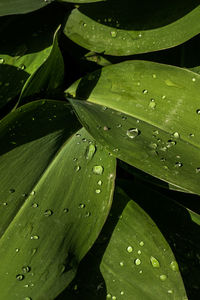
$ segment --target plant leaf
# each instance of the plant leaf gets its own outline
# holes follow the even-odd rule
[[[1,0],[0,5],[0,16],[10,15],[15,14],[22,14],[33,11],[37,10],[49,4],[55,0],[27,0]]]
[[[200,114],[199,96],[200,92],[200,76],[190,71],[176,67],[143,61],[129,61],[105,67],[100,71],[90,74],[70,87],[66,92],[80,99],[88,99],[85,101],[72,99],[70,100],[83,124],[95,139],[107,147],[109,151],[122,160],[152,175],[189,192],[199,194],[200,156],[199,142],[200,138],[199,130]]]
[[[85,48],[95,52],[119,56],[150,52],[176,46],[188,40],[200,32],[200,6],[198,0],[191,1],[183,4],[181,0],[176,1],[173,5],[168,3],[161,3],[144,0],[137,2],[130,0],[120,1],[110,0],[90,5],[84,5],[73,10],[69,16],[64,29],[66,36],[76,43]]]
[[[106,152],[103,147],[96,144],[89,134],[83,129],[76,133],[76,128],[80,126],[71,113],[68,105],[63,102],[55,101],[34,101],[18,109],[3,119],[1,126],[1,152],[5,152],[0,158],[1,201],[0,210],[1,217],[0,262],[1,283],[0,281],[1,297],[5,299],[24,299],[28,297],[32,299],[54,299],[69,283],[75,275],[79,263],[96,239],[104,223],[111,206],[115,175],[115,159]],[[85,191],[85,186],[91,187]]]
[[[77,3],[82,4],[86,3],[90,3],[104,1],[106,0],[55,0],[58,2],[62,2]]]

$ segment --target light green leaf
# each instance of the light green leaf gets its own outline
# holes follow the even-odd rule
[[[1,0],[0,5],[0,16],[10,15],[15,14],[22,14],[33,11],[37,10],[49,4],[55,0]]]
[[[200,166],[200,149],[199,145],[200,135],[199,129],[200,115],[200,76],[190,71],[176,67],[143,61],[129,61],[105,67],[100,71],[90,74],[70,87],[66,92],[80,99],[88,99],[84,101],[70,99],[82,123],[95,139],[107,147],[109,151],[122,160],[156,177],[187,191],[199,194]]]
[[[74,42],[87,49],[97,52],[106,54],[119,56],[150,52],[176,46],[188,40],[200,32],[200,6],[198,0],[184,2],[180,0],[172,3],[166,2],[153,2],[148,0],[138,1],[127,0],[123,1],[119,0],[110,0],[90,5],[84,5],[73,10],[69,16],[64,29],[65,35]]]
[[[4,18],[4,22],[0,20],[0,33],[1,37],[0,52],[0,108],[16,98],[19,94],[24,84],[30,75],[34,73],[44,62],[48,57],[52,49],[53,36],[64,14],[60,8],[48,6],[45,10],[25,15],[15,16],[11,16]],[[52,21],[52,13],[54,13],[55,18]],[[43,22],[45,17],[45,23]]]
[[[174,300],[187,299],[182,280],[179,272],[178,265],[168,244],[155,224],[147,214],[133,201],[130,198],[120,217],[107,247],[100,265],[101,271],[105,281],[107,290],[107,299],[125,299],[129,300],[136,299],[146,299],[150,300],[161,299],[167,300],[171,296]],[[128,201],[128,196],[122,190],[117,189],[115,201]]]
[[[44,299],[53,300],[69,283],[75,275],[79,263],[96,239],[104,223],[111,206],[115,175],[115,159],[108,154],[102,147],[95,143],[89,134],[83,129],[74,134],[79,125],[71,113],[69,106],[63,102],[55,101],[36,101],[21,107],[3,119],[0,129],[1,150],[2,154],[0,158],[0,179],[1,183],[0,200],[0,226],[1,230],[0,249],[0,279],[1,299],[35,299],[40,300]],[[85,190],[85,186],[90,186],[90,189]]]

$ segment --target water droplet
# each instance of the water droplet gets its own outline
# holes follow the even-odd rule
[[[158,145],[155,143],[151,143],[150,146],[150,148],[155,149],[157,149]]]
[[[200,167],[197,167],[196,169],[196,173],[200,173]]]
[[[37,208],[38,206],[38,204],[37,203],[33,203],[32,206],[33,208]]]
[[[83,23],[83,26],[84,28],[88,26],[87,25],[86,23]]]
[[[178,265],[176,261],[172,261],[170,264],[170,268],[174,271],[178,271],[179,269]]]
[[[24,300],[31,300],[33,299],[29,297],[25,297]]]
[[[34,191],[33,191],[29,194],[34,195],[37,193]]]
[[[150,261],[153,267],[155,268],[159,268],[160,267],[160,263],[159,262],[155,257],[151,256],[150,259]]]
[[[140,265],[141,263],[141,261],[138,257],[137,260],[136,258],[134,262],[135,264],[136,265]]]
[[[100,187],[103,183],[100,179],[97,183]]]
[[[175,167],[179,167],[178,168],[183,166],[184,165],[180,162],[176,162],[175,165]]]
[[[106,131],[110,130],[110,128],[106,126],[105,127],[104,125],[103,130]]]
[[[148,92],[147,88],[146,90],[145,88],[143,91],[143,94],[147,94]]]
[[[140,131],[136,128],[131,128],[127,130],[126,135],[130,138],[132,139],[136,137],[140,134]]]
[[[164,100],[165,98],[166,100],[166,96],[164,94],[161,98]]]
[[[18,281],[22,281],[24,279],[24,275],[22,274],[18,274],[17,276],[16,274],[16,278]]]
[[[39,236],[37,235],[35,235],[30,237],[32,238],[30,239],[37,240],[39,239]]]
[[[155,79],[157,77],[156,74],[154,74],[151,76]]]
[[[14,193],[15,191],[16,190],[12,188],[8,191],[11,193]]]
[[[139,244],[140,246],[144,246],[144,242],[142,240]]]
[[[163,274],[161,276],[160,274],[160,279],[161,281],[165,281],[167,278],[167,276]]]
[[[112,295],[111,297],[111,294],[107,294],[106,298],[109,299],[111,299]]]
[[[174,132],[173,135],[175,138],[179,138],[180,136],[178,132]]]
[[[194,83],[196,80],[196,78],[193,77],[192,80]]]
[[[79,203],[79,208],[82,208],[80,209],[85,208],[85,204],[81,203],[80,205]]]
[[[190,137],[194,137],[194,134],[192,133],[189,134]]]
[[[104,168],[103,167],[99,165],[100,166],[94,166],[92,170],[94,174],[98,175],[102,175],[104,171]]]
[[[23,64],[22,64],[16,69],[19,70],[23,70],[27,67]]]
[[[94,191],[98,194],[102,192],[101,191],[100,189],[96,189],[96,191]]]
[[[80,171],[81,167],[78,165],[77,166],[76,165],[74,169],[76,172]]]
[[[141,270],[138,272],[141,274],[144,272]]]
[[[23,266],[22,269],[23,273],[27,273],[30,272],[31,268],[28,266]]]
[[[119,263],[122,268],[124,265],[124,263],[122,261]]]
[[[31,251],[31,255],[34,256],[36,254],[37,250],[37,248],[33,248]]]
[[[7,202],[5,202],[4,201],[3,206],[7,206]]]
[[[64,213],[68,213],[69,211],[69,209],[67,208],[65,208],[63,209]]]
[[[122,120],[126,121],[125,120],[128,118],[126,116],[122,116]]]
[[[120,149],[116,148],[112,150],[115,152],[118,152],[119,150]]]
[[[94,144],[91,144],[87,147],[86,152],[86,158],[87,160],[91,160],[93,157],[96,151],[96,148]]]
[[[130,253],[133,251],[133,248],[130,246],[127,247],[127,252]]]
[[[117,32],[113,30],[113,31],[110,32],[111,36],[114,38],[117,36]]]
[[[176,141],[170,140],[168,140],[167,144],[167,148],[169,148],[176,145]]]
[[[153,99],[151,99],[149,105],[149,106],[151,109],[155,109],[156,105],[155,100]]]
[[[121,128],[122,126],[122,124],[117,124],[116,126],[117,128]]]
[[[44,216],[47,216],[48,217],[52,215],[53,213],[53,211],[49,209],[44,212]]]
[[[197,109],[196,112],[198,114],[200,114],[200,109]]]
[[[171,294],[174,292],[172,290],[168,290],[168,293]]]
[[[0,58],[0,64],[3,64],[5,60],[2,58]]]
[[[138,253],[140,256],[141,254],[141,250],[138,250],[137,254]]]
[[[91,216],[91,212],[86,212],[85,217],[90,217]]]

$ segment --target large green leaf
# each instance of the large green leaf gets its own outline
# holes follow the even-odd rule
[[[0,16],[10,15],[15,14],[22,14],[36,10],[41,8],[45,6],[54,1],[55,0],[1,0],[0,5]]]
[[[58,2],[64,2],[75,3],[82,4],[86,3],[90,3],[104,1],[106,0],[55,0]]]
[[[200,6],[198,0],[187,1],[163,2],[144,0],[140,1],[126,0],[109,0],[91,5],[84,5],[73,10],[69,16],[64,29],[64,33],[73,41],[83,47],[93,51],[111,55],[128,55],[140,53],[150,52],[176,46],[188,40],[200,32]]]
[[[48,57],[52,49],[53,36],[55,31],[62,19],[64,15],[63,9],[56,6],[50,6],[43,10],[25,15],[4,17],[2,21],[0,18],[0,33],[1,37],[0,52],[0,108],[18,96],[24,84],[30,75],[34,73],[44,62]],[[52,20],[52,14],[54,14],[54,18]]]
[[[1,201],[0,210],[1,217],[0,262],[0,269],[1,277],[0,286],[2,299],[30,299],[41,300],[46,299],[50,300],[55,298],[58,293],[68,285],[75,275],[79,262],[91,247],[98,235],[104,223],[111,206],[115,175],[115,159],[92,139],[85,129],[75,132],[79,126],[71,112],[69,106],[62,102],[56,101],[35,101],[20,108],[3,119],[0,129],[1,149],[2,154],[0,158],[0,174],[1,186],[0,197]],[[85,186],[91,186],[86,191]]]
[[[161,299],[169,299],[170,294],[174,300],[187,299],[181,277],[178,271],[178,265],[168,244],[155,224],[150,218],[135,202],[130,199],[118,221],[101,262],[101,271],[105,281],[107,289],[107,299],[146,299],[150,300]],[[116,201],[127,201],[125,193],[118,189],[116,195]]]
[[[199,145],[200,135],[199,129],[200,111],[199,97],[200,93],[200,76],[190,71],[176,67],[143,61],[128,61],[122,63],[106,67],[99,71],[90,74],[70,87],[67,92],[79,99],[87,99],[87,101],[72,99],[71,101],[82,123],[99,142],[107,146],[110,152],[122,160],[152,175],[188,191],[199,194],[200,190],[199,184],[200,168],[200,149]]]

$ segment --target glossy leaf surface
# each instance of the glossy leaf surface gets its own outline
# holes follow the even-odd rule
[[[107,147],[114,155],[128,163],[154,176],[191,192],[199,194],[200,156],[199,142],[200,138],[199,132],[200,112],[199,100],[200,90],[200,76],[187,70],[166,65],[142,61],[130,61],[106,67],[99,71],[90,74],[70,87],[67,92],[79,99],[87,99],[87,101],[70,99],[82,123],[92,135],[96,139]]]
[[[180,0],[173,2],[160,3],[147,0],[137,1],[127,0],[123,1],[119,0],[110,0],[90,5],[85,5],[75,9],[71,12],[64,28],[64,32],[72,41],[89,50],[110,55],[115,55],[119,56],[150,52],[176,46],[188,40],[200,32],[200,25],[199,21],[200,15],[200,6],[198,0],[186,1],[184,3]]]
[[[20,108],[3,119],[1,126],[1,150],[2,154],[0,159],[1,197],[0,212],[1,216],[0,263],[1,280],[0,285],[2,299],[41,299],[55,299],[58,293],[64,289],[74,277],[79,263],[96,239],[104,223],[111,206],[115,175],[115,159],[108,154],[102,147],[95,143],[89,134],[83,129],[76,133],[76,129],[80,126],[71,112],[69,106],[63,102],[55,101],[35,101]],[[90,189],[85,190],[85,186],[90,185]]]

